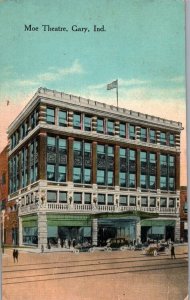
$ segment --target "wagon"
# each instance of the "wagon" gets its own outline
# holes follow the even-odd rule
[[[160,244],[156,245],[152,244],[154,245],[149,245],[147,248],[143,249],[143,254],[148,255],[156,256],[162,253],[165,254],[169,255],[167,254],[169,254],[169,250],[168,246],[164,244]]]

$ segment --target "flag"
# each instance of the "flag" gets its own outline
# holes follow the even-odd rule
[[[118,86],[118,80],[116,80],[111,83],[107,85],[107,90],[111,90],[111,89],[119,87]]]

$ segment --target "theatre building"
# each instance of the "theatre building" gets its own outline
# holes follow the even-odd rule
[[[42,245],[46,246],[48,240],[55,243],[59,240],[74,239],[79,243],[88,241],[95,245],[100,244],[105,244],[108,238],[124,238],[128,240],[144,241],[148,238],[180,240],[179,198],[180,199],[180,134],[182,127],[181,123],[156,117],[59,92],[40,87],[33,97],[23,110],[8,128],[9,146],[9,201],[15,201],[18,205],[19,229],[19,244]]]

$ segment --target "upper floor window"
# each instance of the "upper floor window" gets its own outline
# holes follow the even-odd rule
[[[46,120],[48,124],[55,124],[55,109],[51,108],[48,108],[47,106],[46,115]]]
[[[175,138],[174,134],[171,134],[170,132],[169,137],[169,144],[170,146],[174,146],[175,144]]]
[[[77,113],[74,113],[73,116],[73,128],[77,129],[81,129],[81,114]]]
[[[99,118],[97,118],[97,132],[100,133],[104,133],[104,120]]]
[[[129,153],[129,160],[131,161],[135,161],[136,157],[136,151],[135,150],[131,150],[130,148]]]
[[[119,136],[122,137],[126,137],[126,124],[124,123],[120,123],[119,128]]]
[[[107,133],[110,135],[114,135],[114,121],[108,120],[107,123]]]
[[[149,156],[150,163],[155,164],[156,162],[156,154],[154,153],[150,153]]]
[[[73,196],[74,200],[74,203],[81,204],[82,204],[82,193],[74,192]]]
[[[60,110],[59,113],[59,126],[63,126],[66,127],[67,125],[67,112],[65,111]]]
[[[98,194],[98,204],[103,205],[105,205],[106,199],[106,195],[104,194]]]
[[[122,158],[120,157],[126,158],[126,149],[124,148],[120,148],[119,152],[120,158]]]
[[[164,132],[160,132],[160,144],[162,145],[166,145],[166,133]]]
[[[128,197],[124,195],[122,195],[121,194],[120,199],[119,201],[121,206],[127,206],[128,204]]]
[[[165,155],[161,154],[160,157],[160,165],[167,165],[167,155]]]
[[[108,195],[107,201],[108,205],[114,205],[114,195]]]
[[[97,153],[100,154],[105,154],[105,146],[103,145],[98,144],[97,147]]]
[[[148,198],[146,197],[141,197],[141,206],[144,207],[148,207]]]
[[[150,207],[156,207],[156,197],[150,197],[150,199],[149,203]]]
[[[167,198],[161,198],[160,201],[160,207],[167,207]]]
[[[134,140],[135,138],[135,126],[130,124],[129,127],[129,138]]]
[[[140,161],[143,162],[147,162],[147,153],[143,151],[141,151],[140,154]]]
[[[87,131],[91,131],[92,118],[89,116],[85,115],[84,118],[84,130]]]
[[[114,147],[112,146],[108,146],[108,156],[112,156],[113,158],[114,154]]]
[[[146,142],[147,140],[147,129],[145,128],[141,128],[140,131],[140,140]]]
[[[132,206],[136,206],[136,197],[134,196],[130,196],[129,201],[129,205]]]
[[[167,188],[167,177],[165,176],[161,176],[160,179],[160,187],[162,190],[166,190]]]
[[[175,157],[170,155],[169,158],[169,165],[170,167],[174,167],[175,163]]]
[[[47,194],[47,202],[57,202],[57,192],[55,191],[48,191]]]
[[[150,129],[150,143],[156,143],[156,131],[152,129]]]
[[[51,147],[55,147],[56,145],[56,138],[51,136],[48,136],[47,139],[47,146]]]

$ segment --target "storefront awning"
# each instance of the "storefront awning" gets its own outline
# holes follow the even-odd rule
[[[175,220],[157,220],[159,219],[154,220],[146,219],[147,220],[142,220],[141,222],[141,226],[150,226],[148,227],[155,226],[175,226]]]

